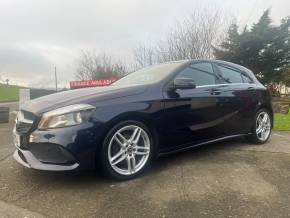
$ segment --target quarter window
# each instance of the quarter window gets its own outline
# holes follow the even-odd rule
[[[225,67],[227,66],[222,66],[218,65],[218,67],[220,71],[221,76],[223,80],[223,82],[228,83],[243,83],[243,80],[240,72],[231,68]]]
[[[216,77],[213,70],[212,65],[209,63],[197,63],[188,67],[182,71],[180,73],[177,77],[178,78],[192,78],[197,86],[207,85],[211,85],[215,84]]]

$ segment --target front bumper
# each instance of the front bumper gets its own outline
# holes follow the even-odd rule
[[[54,171],[62,171],[88,169],[94,169],[95,165],[95,157],[96,145],[95,134],[92,134],[96,131],[91,124],[86,124],[66,128],[62,128],[43,131],[35,130],[32,132],[25,134],[19,135],[17,131],[13,130],[14,136],[14,144],[17,150],[14,153],[14,158],[17,162],[26,167],[39,170]]]
[[[75,163],[71,165],[65,165],[49,164],[40,162],[30,151],[26,151],[22,150],[19,148],[17,148],[14,153],[13,156],[16,161],[22,165],[28,168],[31,168],[39,170],[56,171],[64,171],[73,170],[77,168],[78,168],[79,164],[77,163]]]

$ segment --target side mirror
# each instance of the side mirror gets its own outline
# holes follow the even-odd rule
[[[196,88],[196,85],[193,79],[189,78],[175,78],[173,82],[173,88],[176,89],[192,89]]]

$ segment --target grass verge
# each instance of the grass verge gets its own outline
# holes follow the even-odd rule
[[[282,114],[276,113],[274,115],[274,130],[289,130],[290,132],[290,110],[289,112],[286,116],[286,114]]]
[[[0,84],[0,102],[17,101],[18,101],[19,97],[19,89],[20,87],[18,86],[2,84]]]

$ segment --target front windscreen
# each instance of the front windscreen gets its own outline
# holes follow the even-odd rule
[[[179,67],[181,63],[179,62],[174,62],[172,63],[167,63],[156,65],[151,66],[144,68],[141,69],[127,75],[113,83],[112,85],[127,85],[144,84],[148,84],[155,83],[160,81],[166,77],[178,67]]]

